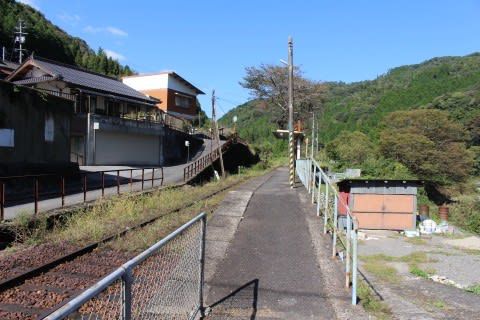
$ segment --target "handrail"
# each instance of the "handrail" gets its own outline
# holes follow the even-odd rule
[[[357,256],[358,234],[358,220],[352,213],[348,205],[340,196],[338,191],[327,175],[315,159],[311,158],[297,160],[297,174],[311,196],[312,203],[316,201],[317,205],[316,212],[320,217],[320,202],[324,201],[323,215],[324,235],[330,228],[332,235],[332,257],[337,257],[337,239],[344,246],[346,251],[345,268],[345,284],[347,288],[350,287],[350,278],[352,281],[352,304],[357,304]],[[338,226],[338,210],[339,206],[345,208],[346,218],[346,240],[342,241],[343,228],[340,230]],[[333,212],[330,214],[331,209],[328,204],[333,196]],[[325,186],[324,194],[322,194],[322,180]],[[319,173],[318,187],[316,180],[317,172]]]
[[[33,179],[33,188],[32,192],[34,207],[34,215],[38,214],[39,211],[38,204],[40,200],[39,179],[44,178],[52,178],[52,180],[58,180],[59,192],[49,192],[42,194],[47,196],[57,195],[61,200],[61,207],[65,207],[65,198],[67,195],[65,190],[67,179],[72,177],[79,178],[74,181],[80,183],[83,195],[83,203],[87,202],[87,192],[92,190],[101,189],[102,197],[105,197],[105,175],[109,173],[114,173],[115,181],[110,182],[109,187],[117,187],[117,194],[120,194],[121,179],[120,172],[130,172],[129,178],[121,177],[128,180],[129,185],[132,192],[134,180],[133,172],[141,170],[141,185],[142,192],[145,187],[145,182],[151,181],[151,188],[155,186],[155,181],[160,181],[160,186],[163,186],[164,180],[164,171],[163,167],[144,167],[144,168],[116,169],[110,170],[86,171],[63,174],[52,173],[44,174],[36,174],[0,177],[0,221],[4,221],[5,215],[7,182],[14,180],[28,180]],[[88,177],[95,174],[101,174],[101,186],[89,190],[88,185]],[[145,175],[145,170],[152,170],[151,176],[147,178]],[[160,173],[159,177],[155,177],[155,173],[158,173],[158,169]]]

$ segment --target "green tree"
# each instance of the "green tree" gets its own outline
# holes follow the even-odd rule
[[[342,131],[336,138],[326,145],[326,151],[329,158],[339,162],[341,166],[357,166],[362,164],[370,157],[375,157],[377,153],[372,142],[366,134],[358,131],[348,132],[350,131]]]
[[[466,149],[467,132],[463,127],[448,117],[448,113],[443,111],[430,109],[418,109],[418,110],[394,112],[386,116],[383,122],[383,129],[380,135],[380,149],[383,155],[388,158],[403,164],[421,179],[429,180],[439,184],[447,184],[465,181],[472,171],[473,165],[473,153]]]

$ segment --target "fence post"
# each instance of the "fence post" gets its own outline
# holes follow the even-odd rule
[[[102,189],[102,197],[104,197],[105,181],[105,172],[102,171],[101,173]]]
[[[134,191],[133,190],[133,169],[130,169],[130,192]]]
[[[34,210],[35,216],[38,212],[38,208],[39,194],[38,177],[35,177],[34,182]]]
[[[350,285],[350,273],[351,253],[350,254],[351,247],[351,224],[352,222],[350,214],[349,215],[347,210],[347,228],[346,247],[346,287],[347,289]]]
[[[122,277],[122,320],[131,320],[132,312],[132,283],[133,281],[132,272],[130,268],[128,268]]]
[[[324,216],[324,234],[328,233],[327,232],[328,214],[328,210],[329,192],[329,186],[328,181],[325,176],[325,197]]]
[[[152,181],[151,186],[153,189],[154,185],[154,180],[155,168],[152,168]]]
[[[3,221],[4,219],[5,198],[5,183],[2,181],[0,184],[0,221]]]
[[[200,314],[202,318],[205,316],[204,311],[204,301],[203,297],[204,293],[204,275],[205,253],[206,231],[206,226],[207,218],[206,214],[202,217],[201,224],[201,236],[200,255],[199,281],[200,279],[199,287],[199,302]]]
[[[86,202],[87,185],[87,175],[85,174],[83,178],[83,191],[84,197],[83,201]]]
[[[312,194],[311,201],[312,205],[314,203],[316,183],[316,177],[317,169],[316,165],[313,165],[312,184]],[[312,163],[313,164],[313,160]]]
[[[117,170],[117,178],[116,176],[117,184],[117,194],[120,194],[120,172],[121,171]]]
[[[334,258],[336,257],[336,253],[337,233],[337,228],[338,208],[338,199],[336,194],[334,194],[334,206],[333,211],[334,209],[333,226],[333,231],[332,250],[332,258]]]
[[[352,233],[352,305],[356,305],[357,303],[357,230],[355,227]]]
[[[164,180],[164,174],[163,165],[161,168],[161,186],[163,186]]]
[[[320,170],[319,175],[319,183],[317,193],[317,206],[316,210],[317,216],[320,216],[320,199],[321,195],[322,179],[322,173]]]
[[[63,175],[61,178],[61,202],[63,208],[65,204],[65,179]]]
[[[142,178],[141,189],[143,192],[144,188],[144,168],[142,168]]]

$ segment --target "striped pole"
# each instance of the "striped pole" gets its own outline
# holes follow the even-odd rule
[[[289,116],[288,120],[289,134],[289,180],[290,188],[294,187],[295,180],[294,161],[295,161],[294,156],[294,139],[293,116],[293,42],[292,37],[289,37],[288,42],[288,55],[289,83],[288,93],[289,99],[288,104]]]

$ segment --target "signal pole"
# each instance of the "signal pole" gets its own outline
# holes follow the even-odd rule
[[[212,93],[212,120],[213,124],[212,126],[212,130],[214,130],[214,134],[217,145],[219,149],[220,164],[221,170],[221,174],[222,178],[225,178],[225,172],[224,167],[222,150],[221,148],[219,134],[218,123],[216,120],[215,102],[216,102],[215,94],[215,90],[213,90]]]
[[[294,151],[294,138],[293,115],[293,41],[291,35],[288,40],[288,62],[289,76],[288,81],[288,97],[289,95],[288,103],[288,107],[289,115],[288,119],[289,139],[289,180],[290,188],[294,188],[295,178],[295,167],[294,160],[295,162]]]
[[[15,27],[15,40],[14,42],[19,44],[19,48],[14,50],[19,52],[19,64],[22,64],[23,58],[23,52],[26,50],[22,47],[25,42],[25,36],[28,34],[24,32],[25,27],[24,20],[20,19],[17,27]]]

